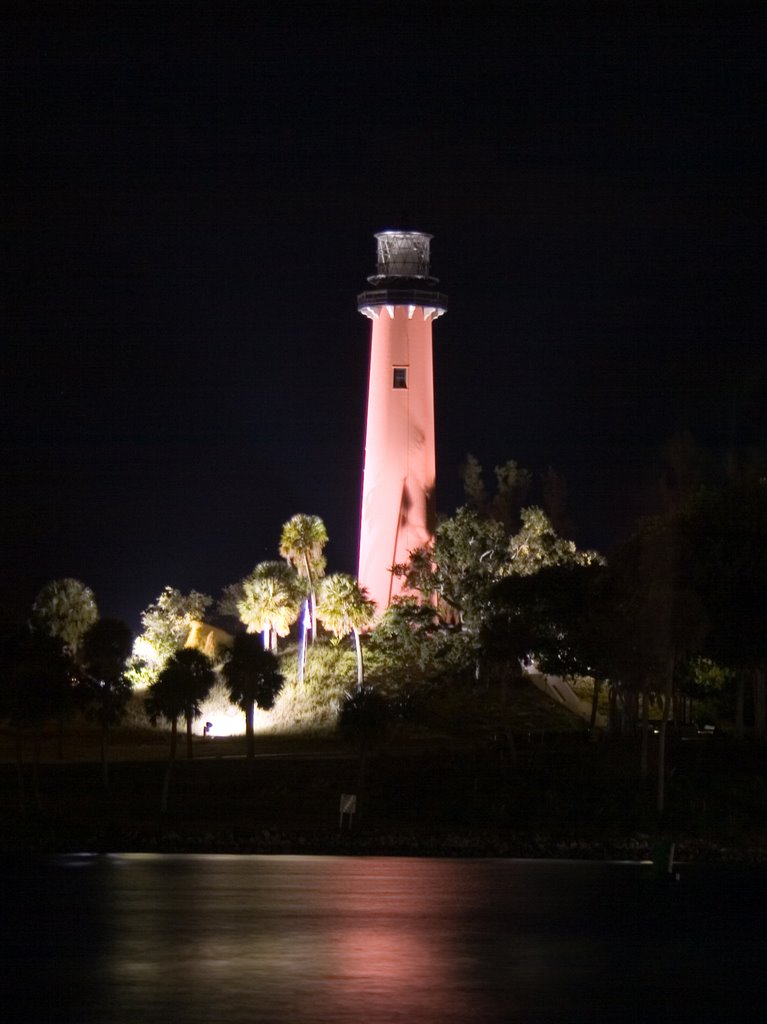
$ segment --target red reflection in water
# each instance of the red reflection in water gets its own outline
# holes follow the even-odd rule
[[[354,1006],[361,1020],[415,1020],[442,1021],[482,1019],[484,998],[467,979],[475,973],[456,929],[454,885],[445,885],[447,878],[435,878],[435,863],[414,862],[405,886],[392,861],[370,861],[368,869],[351,883],[341,864],[337,884],[340,913],[324,954],[330,971],[323,980],[333,983],[323,989],[324,1007],[330,1019],[344,1019]],[[455,883],[455,865],[445,865],[451,883]]]
[[[414,1022],[429,1024],[499,1019],[494,992],[485,991],[483,958],[467,933],[478,894],[469,886],[461,863],[389,859],[136,857],[117,860],[110,890],[115,931],[104,965],[110,1024],[175,1020],[183,1003],[185,1024],[212,1020],[241,1020],[248,1007],[258,1008],[253,1020],[263,1024],[317,1024]],[[206,1008],[216,1008],[213,1016],[205,1017]]]

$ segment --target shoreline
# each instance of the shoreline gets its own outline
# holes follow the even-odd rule
[[[249,833],[203,831],[192,833],[166,829],[162,833],[115,829],[88,835],[53,835],[38,823],[38,827],[22,828],[14,835],[5,834],[0,841],[0,856],[37,855],[163,853],[172,854],[271,855],[342,856],[557,860],[606,862],[623,861],[652,864],[657,857],[665,858],[671,840],[667,837],[652,837],[644,833],[623,837],[601,838],[555,837],[539,833],[533,834],[448,831],[444,833],[364,830],[356,832],[262,829]],[[681,836],[675,838],[675,864],[767,864],[767,847],[731,845],[722,841]]]

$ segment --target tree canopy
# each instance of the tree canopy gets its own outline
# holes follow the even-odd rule
[[[90,627],[83,638],[80,659],[94,716],[104,727],[117,724],[121,719],[131,692],[131,685],[125,674],[127,662],[130,655],[133,637],[130,628],[120,620],[107,618],[99,620]]]
[[[465,506],[438,524],[433,548],[414,551],[409,565],[395,567],[395,571],[405,575],[408,586],[426,596],[437,594],[444,616],[456,615],[464,625],[476,628],[491,612],[491,589],[498,580],[511,575],[530,575],[553,565],[598,563],[603,559],[596,551],[579,551],[574,542],[558,536],[547,516],[539,507],[521,509],[519,531],[509,536],[502,523],[492,518],[484,517],[477,511]]]
[[[237,603],[239,615],[248,632],[261,632],[264,636],[264,646],[276,650],[277,637],[285,637],[298,616],[302,602],[306,594],[305,586],[294,569],[282,562],[268,561],[256,566],[251,574],[242,581],[240,598]]]
[[[129,675],[135,684],[146,686],[155,681],[170,657],[184,647],[195,624],[203,619],[206,611],[212,602],[211,597],[193,590],[186,595],[174,587],[166,586],[156,600],[147,607],[141,615],[142,631],[135,640]]]
[[[76,654],[84,635],[88,629],[98,618],[98,611],[93,591],[79,580],[72,578],[50,580],[40,591],[34,601],[32,611],[32,620],[34,624],[52,636],[58,637],[72,654]]]
[[[316,632],[316,581],[324,575],[326,564],[323,550],[328,540],[327,530],[320,516],[299,513],[295,515],[283,525],[279,549],[280,554],[296,571],[299,575],[307,580],[310,603],[310,625],[312,642]]]
[[[328,537],[325,525],[319,516],[298,513],[289,519],[282,527],[279,552],[300,575],[308,580],[311,585],[324,574],[326,563],[323,550],[328,541]]]
[[[359,632],[371,623],[375,614],[375,606],[354,577],[343,573],[337,573],[326,578],[322,583],[318,613],[321,623],[339,639],[352,632],[354,636],[357,656],[358,686],[363,686],[363,661]]]
[[[108,618],[99,620],[91,626],[84,636],[80,656],[81,674],[85,688],[85,696],[89,714],[100,724],[102,732],[101,752],[104,784],[108,790],[107,741],[109,729],[119,724],[124,717],[132,689],[131,683],[126,675],[127,662],[130,655],[133,637],[130,628],[122,621]]]

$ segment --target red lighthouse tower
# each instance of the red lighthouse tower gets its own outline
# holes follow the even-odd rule
[[[372,321],[370,363],[358,578],[381,613],[404,588],[402,579],[392,576],[391,565],[408,561],[411,550],[431,543],[434,529],[435,454],[432,322],[447,310],[447,297],[437,291],[438,280],[430,275],[430,235],[413,231],[385,231],[377,234],[378,271],[367,279],[374,288],[358,295],[358,310]]]

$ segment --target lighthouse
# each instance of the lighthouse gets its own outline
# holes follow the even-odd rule
[[[358,580],[375,603],[379,614],[389,606],[394,597],[407,591],[403,579],[392,575],[391,566],[408,562],[410,552],[433,541],[435,512],[435,451],[432,323],[447,310],[447,297],[437,290],[438,280],[430,274],[430,235],[418,231],[390,230],[375,234],[377,242],[377,271],[367,279],[372,288],[358,295],[358,310],[371,320],[371,344],[361,518]]]

